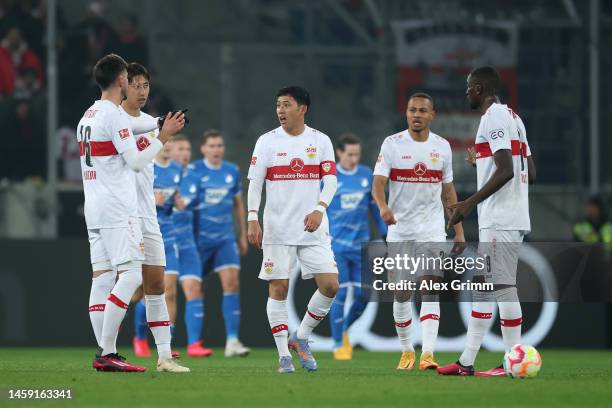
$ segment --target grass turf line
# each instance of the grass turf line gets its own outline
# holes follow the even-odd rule
[[[277,356],[273,349],[257,349],[247,358],[224,359],[221,350],[215,350],[214,357],[202,359],[183,358],[184,363],[193,370],[190,374],[156,373],[154,359],[136,358],[127,352],[128,361],[146,366],[148,370],[145,374],[99,373],[90,368],[94,349],[72,348],[48,349],[22,348],[0,348],[0,406],[60,406],[167,407],[171,406],[236,407],[393,407],[424,403],[428,407],[575,407],[609,407],[612,400],[612,351],[542,350],[543,366],[539,376],[533,379],[442,377],[433,371],[421,372],[416,369],[410,372],[394,370],[401,353],[379,353],[356,351],[352,361],[334,361],[330,353],[315,353],[320,369],[315,373],[308,373],[300,367],[298,359],[294,356],[297,372],[290,375],[276,374]],[[7,390],[16,388],[58,389],[71,387],[74,399],[68,401],[7,401]],[[480,352],[477,369],[487,369],[500,364],[501,353]],[[454,362],[459,353],[436,353],[436,360],[442,364]]]

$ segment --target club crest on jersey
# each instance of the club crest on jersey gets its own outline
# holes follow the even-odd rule
[[[145,135],[139,137],[136,144],[139,151],[143,151],[145,149],[151,144],[149,140]]]
[[[233,176],[228,174],[225,179],[226,184],[228,184],[232,183],[234,179]]]
[[[123,140],[129,137],[130,135],[129,129],[125,128],[120,130],[119,131],[118,133],[121,139],[122,140]]]
[[[176,174],[173,179],[174,183],[179,183],[180,181],[180,176],[177,174]]]
[[[420,162],[418,162],[414,167],[414,171],[417,176],[422,176],[426,173],[427,169],[427,167],[424,163]]]
[[[364,178],[363,178],[361,182],[361,186],[364,188],[368,186],[369,184],[369,183],[368,179]]]
[[[316,158],[317,148],[311,145],[306,148],[306,153],[308,158]]]
[[[326,162],[321,165],[321,166],[324,173],[328,173],[329,172],[331,168],[331,164],[328,162]]]
[[[300,172],[304,167],[304,163],[302,159],[298,158],[292,158],[290,162],[290,169],[294,172]]]
[[[272,273],[273,271],[274,264],[271,260],[267,259],[264,263],[264,271],[267,273]]]
[[[430,155],[431,162],[434,164],[438,162],[440,158],[440,154],[434,150],[434,151],[431,152]]]

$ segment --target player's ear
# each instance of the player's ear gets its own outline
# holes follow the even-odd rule
[[[306,105],[300,105],[300,109],[303,114],[306,115],[306,114],[308,110],[308,106]]]

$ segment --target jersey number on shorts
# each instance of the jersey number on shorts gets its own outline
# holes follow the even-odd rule
[[[84,126],[82,124],[79,131],[81,141],[85,147],[85,161],[88,167],[93,167],[91,160],[91,148],[90,144],[91,132],[91,126],[86,126],[83,133]]]

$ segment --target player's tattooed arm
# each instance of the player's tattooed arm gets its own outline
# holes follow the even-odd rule
[[[494,161],[496,166],[496,170],[484,186],[470,197],[463,201],[458,202],[450,207],[453,211],[448,223],[448,228],[455,225],[460,222],[480,203],[499,190],[509,181],[514,177],[513,163],[511,150],[507,149],[502,149],[494,152]]]
[[[388,207],[385,192],[385,186],[388,180],[388,177],[377,175],[375,175],[373,181],[372,190],[372,194],[373,198],[377,205],[379,209],[381,218],[382,218],[385,224],[390,225],[396,224],[396,220],[393,211]]]

